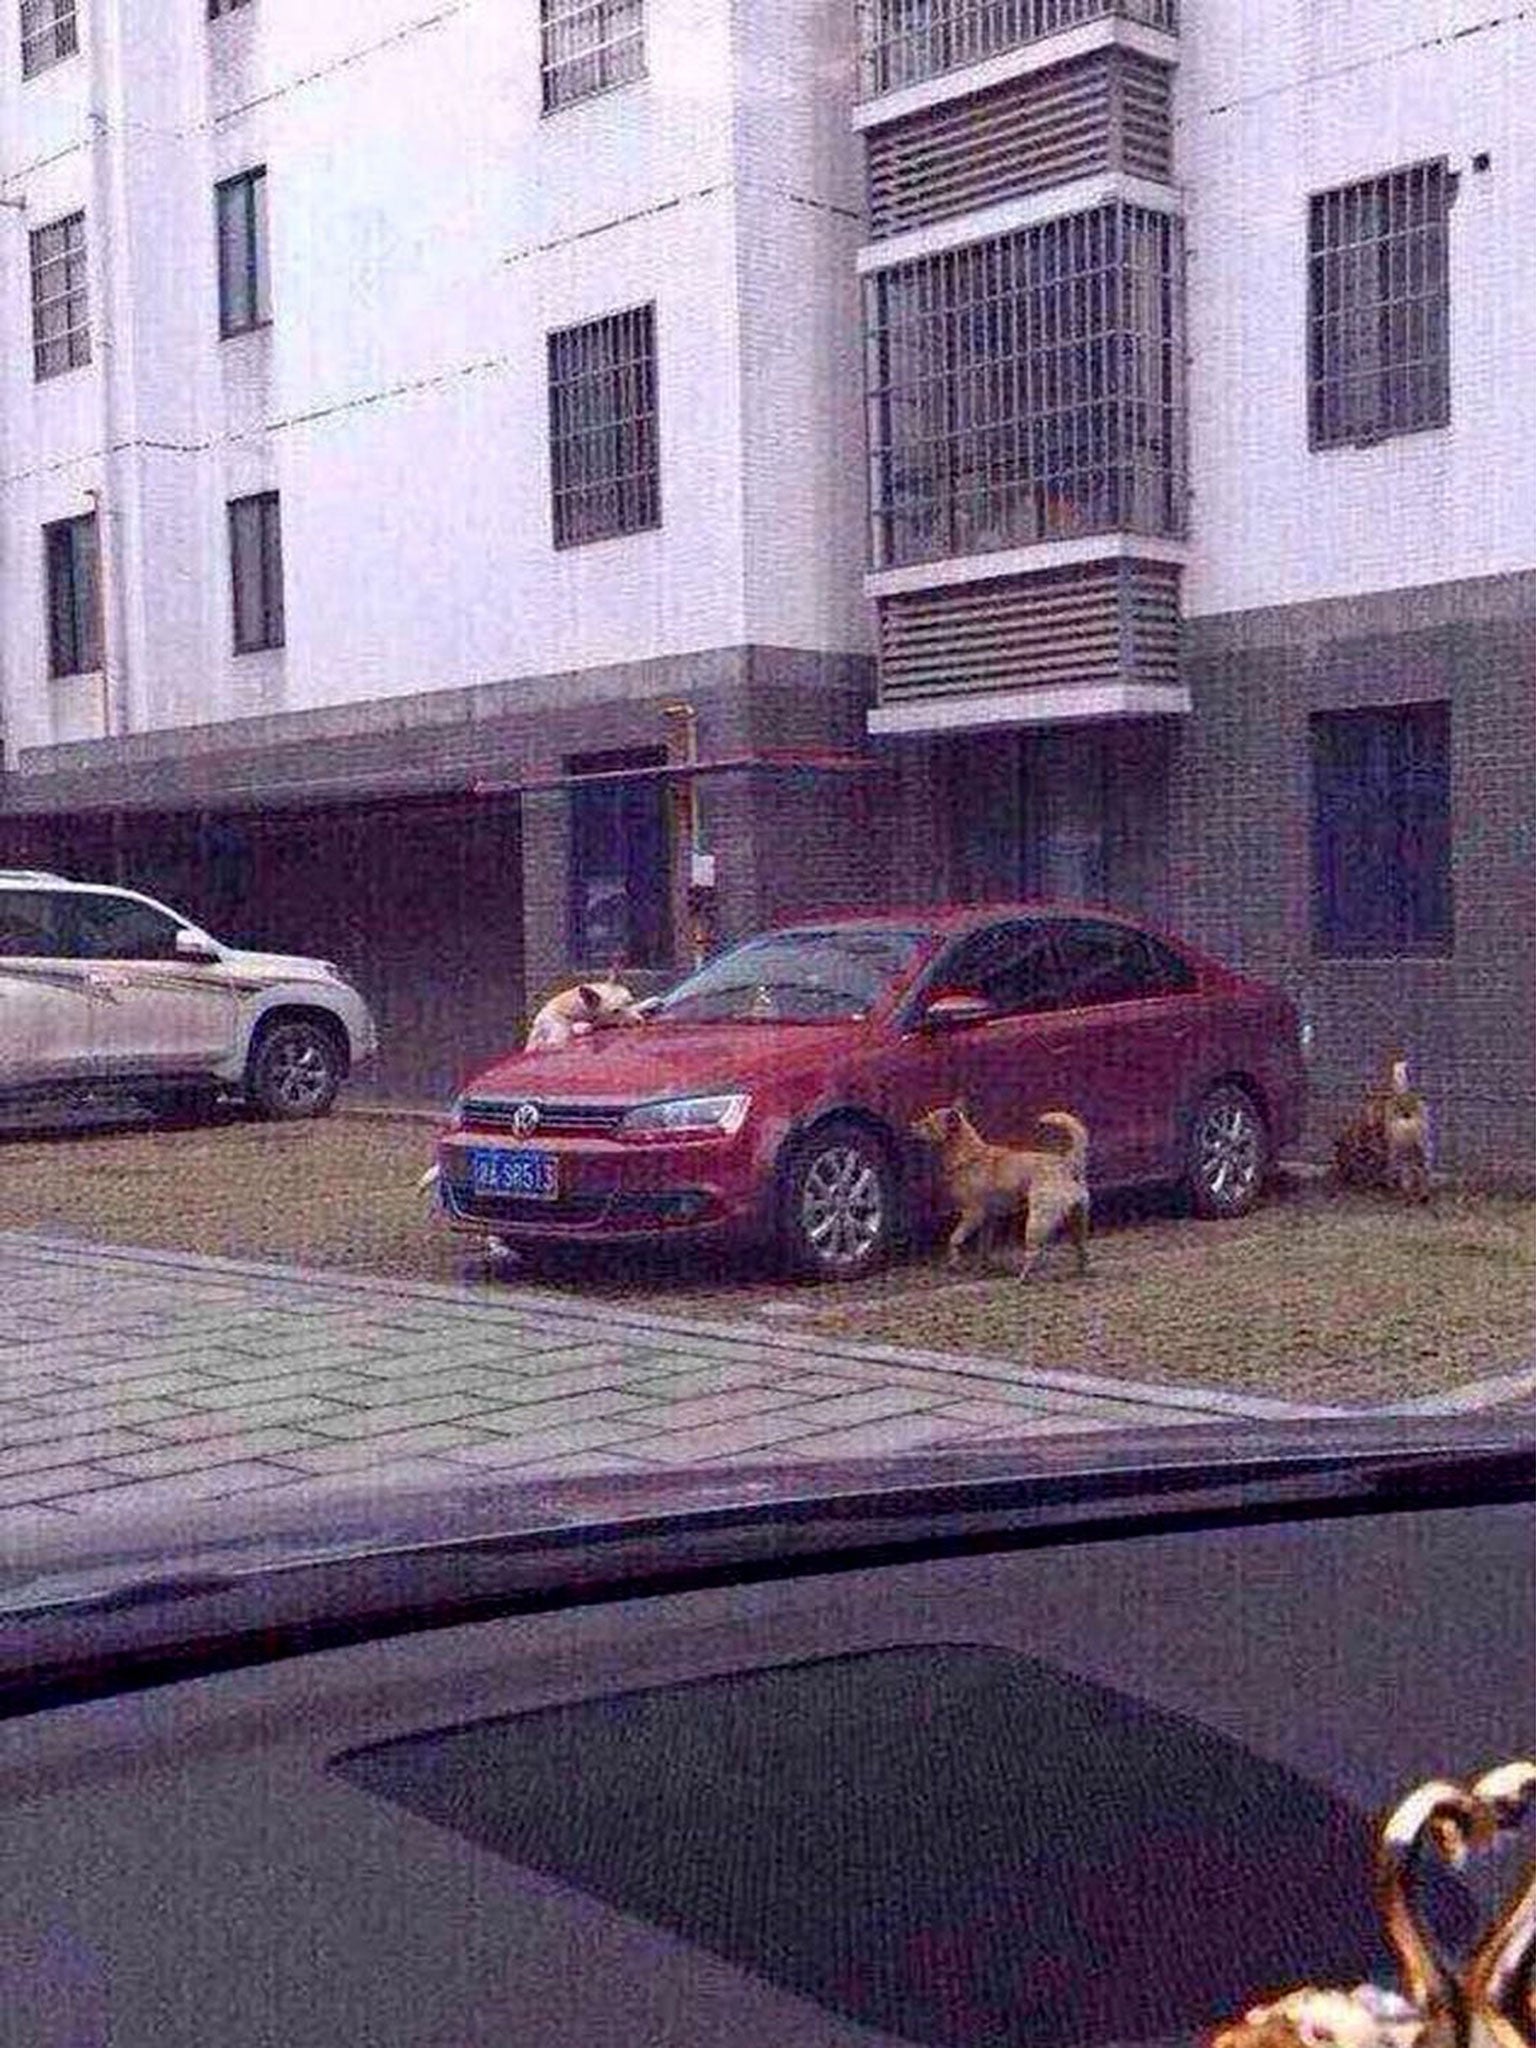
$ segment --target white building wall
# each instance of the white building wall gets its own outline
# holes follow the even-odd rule
[[[1187,614],[1210,614],[1529,568],[1536,560],[1536,240],[1530,233],[1529,108],[1536,103],[1536,16],[1475,0],[1243,0],[1182,0],[1179,165],[1188,203],[1192,551],[1183,591]],[[1441,155],[1461,177],[1450,220],[1451,420],[1450,427],[1386,440],[1372,447],[1309,450],[1306,377],[1307,211],[1310,194]],[[1492,159],[1486,173],[1470,169],[1480,151]]]
[[[857,90],[857,23],[849,0],[736,0],[737,166],[747,638],[757,644],[854,652],[869,651],[873,614],[861,595],[868,553],[862,320],[855,257],[865,234],[863,149],[847,118]]]
[[[857,240],[859,157],[842,107],[794,108],[829,37],[852,62],[838,0],[733,8],[714,0],[649,0],[646,78],[544,118],[540,112],[538,7],[477,0],[427,13],[413,0],[370,0],[367,9],[260,0],[217,21],[158,0],[81,0],[82,53],[23,83],[13,36],[0,63],[0,192],[27,196],[28,214],[0,213],[0,293],[8,345],[0,354],[0,664],[8,750],[101,732],[112,730],[203,722],[738,645],[753,634],[800,647],[863,645],[860,377],[851,251]],[[557,552],[550,537],[545,334],[551,329],[652,300],[658,312],[662,524],[660,530]],[[111,687],[46,678],[40,524],[88,508],[87,487],[109,498],[114,615]],[[32,382],[26,231],[84,203],[93,269],[93,364],[40,385]],[[218,338],[213,199],[215,181],[263,163],[268,171],[273,318],[270,331]],[[227,500],[267,488],[282,493],[287,646],[237,658],[230,650]],[[736,118],[738,66],[758,109]],[[821,38],[801,52],[800,14]]]

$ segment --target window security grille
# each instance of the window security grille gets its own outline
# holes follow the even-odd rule
[[[79,212],[30,233],[30,245],[35,379],[42,380],[90,362],[89,304],[84,212]]]
[[[268,324],[271,318],[267,212],[267,180],[264,166],[222,182],[215,188],[218,253],[220,332],[226,337]]]
[[[1172,33],[1177,27],[1177,0],[859,0],[863,92],[867,98],[974,63],[1008,50],[1107,16],[1122,17]]]
[[[1452,942],[1450,803],[1450,711],[1447,703],[1435,703],[1314,714],[1311,720],[1313,780],[1313,941],[1319,954],[1338,956],[1450,953]]]
[[[238,654],[281,647],[285,643],[283,581],[279,493],[269,491],[229,502],[230,548],[234,652]]]
[[[78,39],[76,0],[22,0],[20,13],[22,70],[23,77],[30,77],[77,51]]]
[[[1178,223],[1155,211],[1115,204],[876,272],[866,284],[873,560],[887,567],[1114,529],[1177,537],[1184,529],[1184,425]]]
[[[543,109],[547,113],[641,77],[645,71],[643,0],[541,0],[542,78]]]
[[[102,650],[97,519],[94,513],[47,524],[43,529],[48,613],[50,675],[57,677],[94,672],[102,667]]]
[[[657,377],[654,306],[647,305],[549,335],[548,347],[552,508],[555,545],[562,548],[660,525]]]
[[[1448,424],[1450,413],[1449,373],[1448,216],[1454,182],[1444,160],[1417,165],[1312,197],[1309,226],[1309,433],[1314,447],[1366,441]]]

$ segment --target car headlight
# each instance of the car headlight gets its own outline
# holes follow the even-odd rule
[[[625,1113],[621,1127],[625,1133],[656,1134],[714,1134],[732,1136],[741,1129],[751,1105],[751,1097],[743,1093],[723,1094],[658,1100],[639,1105]]]

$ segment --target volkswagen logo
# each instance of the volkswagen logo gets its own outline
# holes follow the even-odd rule
[[[519,1104],[513,1112],[510,1122],[511,1131],[516,1137],[523,1138],[531,1136],[539,1125],[539,1109],[537,1104],[531,1101],[526,1101]]]

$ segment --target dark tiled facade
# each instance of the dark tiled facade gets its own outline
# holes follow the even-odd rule
[[[1441,585],[1186,622],[1186,668],[1195,714],[1179,732],[1172,893],[1177,922],[1221,955],[1294,988],[1315,1019],[1313,1137],[1321,1147],[1389,1046],[1402,1044],[1435,1111],[1440,1164],[1513,1181],[1536,1178],[1536,582],[1536,574]],[[1442,955],[1335,958],[1318,949],[1313,933],[1309,721],[1313,713],[1439,702],[1450,706],[1453,938]]]

